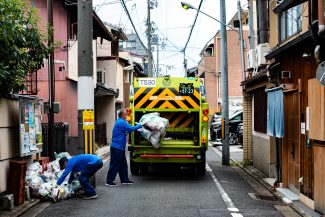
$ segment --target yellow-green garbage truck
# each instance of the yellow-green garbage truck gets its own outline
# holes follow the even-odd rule
[[[168,119],[169,123],[165,137],[160,140],[159,148],[154,148],[138,131],[131,134],[129,142],[130,162],[131,173],[135,175],[147,172],[150,165],[161,164],[172,165],[170,164],[184,165],[190,167],[198,175],[205,175],[206,152],[208,148],[208,105],[205,98],[205,93],[204,82],[201,78],[193,77],[178,78],[166,77],[161,77],[157,78],[135,78],[131,86],[130,95],[130,108],[127,109],[127,121],[133,125],[141,119],[142,115],[153,112],[158,112],[161,117]]]

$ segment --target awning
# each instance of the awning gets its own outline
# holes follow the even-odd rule
[[[268,54],[264,57],[268,60],[270,60],[275,57],[281,54],[286,51],[290,48],[294,46],[297,46],[298,44],[305,43],[309,40],[312,40],[311,36],[311,32],[309,31],[307,31],[296,38],[290,41],[282,46],[278,47],[275,49],[274,49]]]
[[[241,86],[247,85],[245,86],[251,86],[264,81],[267,81],[267,73],[266,69],[264,69],[260,71],[259,70],[258,74],[250,78],[246,78],[246,80],[241,82]]]
[[[289,9],[298,5],[304,2],[309,1],[307,0],[284,0],[276,6],[273,10],[273,12],[278,14]]]
[[[111,88],[107,88],[101,84],[98,84],[97,82],[97,86],[95,90],[95,97],[110,96],[116,96],[116,94],[117,94],[115,90]]]

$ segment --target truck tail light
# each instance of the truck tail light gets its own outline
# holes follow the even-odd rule
[[[209,111],[209,109],[208,108],[204,108],[202,111],[202,112],[206,117],[208,115]]]
[[[202,136],[201,139],[201,141],[202,143],[206,143],[206,136]]]
[[[209,119],[208,116],[203,116],[202,119],[203,122],[208,122]]]
[[[126,114],[129,116],[130,116],[132,112],[131,108],[127,108],[126,110]]]
[[[126,110],[127,118],[126,117],[127,122],[129,122],[130,123],[132,119],[132,114],[131,116],[132,112],[132,109],[131,108],[127,108]]]
[[[131,116],[127,116],[126,119],[126,121],[130,123],[132,119],[132,117]]]

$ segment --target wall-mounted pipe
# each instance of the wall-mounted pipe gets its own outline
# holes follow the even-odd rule
[[[324,0],[318,0],[318,16],[319,26],[319,30],[318,34],[321,36],[325,36],[325,30],[324,13]]]

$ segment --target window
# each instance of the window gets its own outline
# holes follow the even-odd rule
[[[238,114],[240,115],[235,116],[232,120],[238,121],[243,120],[243,113]]]
[[[121,50],[125,47],[123,45],[123,41],[120,41],[119,44],[119,49]]]
[[[97,83],[104,84],[105,82],[105,74],[104,73],[106,72],[102,71],[97,71]]]
[[[302,30],[302,5],[300,4],[281,13],[280,12],[279,18],[280,16],[280,41],[282,41],[294,35]]]
[[[266,133],[267,123],[267,95],[265,91],[265,87],[264,87],[257,89],[254,93],[254,131],[256,131],[262,133]]]
[[[135,49],[136,47],[136,41],[134,40],[130,41],[127,41],[126,44],[126,48],[129,49]]]

